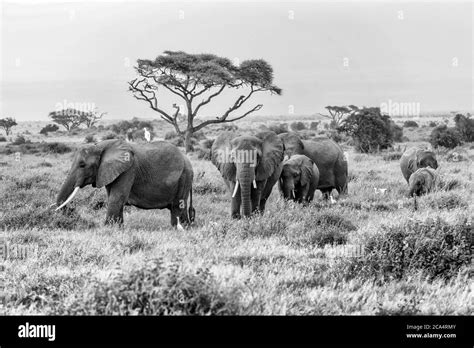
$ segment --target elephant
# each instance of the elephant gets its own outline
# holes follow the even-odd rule
[[[438,173],[433,169],[429,167],[420,168],[410,176],[409,183],[409,192],[408,197],[418,196],[429,193],[435,189],[438,183]]]
[[[285,146],[285,154],[290,158],[294,155],[300,154],[308,157],[315,163],[319,171],[319,180],[317,188],[322,192],[325,199],[328,199],[332,190],[336,189],[340,195],[348,193],[348,164],[342,149],[337,143],[328,138],[317,138],[316,141],[301,140],[297,133],[291,132],[279,134]]]
[[[400,167],[405,180],[409,183],[410,176],[420,168],[430,167],[434,169],[438,169],[438,165],[435,153],[431,151],[417,147],[413,147],[406,150],[401,157],[400,162]]]
[[[84,145],[76,151],[69,173],[62,186],[56,200],[57,211],[69,203],[80,189],[88,185],[99,188],[105,186],[107,193],[107,210],[105,224],[116,223],[123,225],[123,205],[131,205],[143,209],[161,209],[168,208],[171,213],[171,225],[182,229],[181,222],[187,226],[194,221],[195,213],[192,203],[193,168],[188,158],[175,146],[165,141],[156,141],[151,143],[141,144],[130,143],[122,140],[113,139],[103,141],[94,145]]]
[[[249,217],[253,213],[264,213],[266,202],[271,193],[273,187],[281,175],[284,150],[283,143],[274,132],[268,131],[259,133],[254,136],[250,135],[241,135],[232,131],[225,131],[218,136],[211,147],[211,161],[219,170],[232,197],[231,204],[231,218]]]
[[[314,196],[314,193],[317,188],[319,180],[319,171],[315,163],[311,159],[304,155],[295,155],[283,162],[283,167],[279,182],[280,191],[285,199],[292,199],[296,202],[303,203],[307,203],[311,202]]]

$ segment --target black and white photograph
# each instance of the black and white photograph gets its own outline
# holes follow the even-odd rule
[[[350,339],[344,330],[356,330],[357,318],[381,325],[381,320],[398,320],[396,325],[357,329],[359,344],[379,335],[381,343],[421,345],[473,343],[466,327],[474,315],[473,229],[474,121],[473,1],[271,1],[261,0],[135,1],[5,0],[0,2],[0,282],[0,344],[75,343],[65,332],[76,332],[79,342],[95,342],[87,333],[110,320],[117,324],[99,342],[135,335],[127,325],[140,325],[132,318],[149,320],[148,338],[164,322],[178,331],[167,342],[194,341],[183,323],[180,329],[166,320],[194,316],[197,324],[207,316],[214,324],[246,317],[281,320],[273,330],[282,332],[289,317],[323,328],[336,317],[340,319],[339,336],[329,340],[325,329],[319,333],[329,344]],[[79,335],[68,323],[76,320],[85,326]],[[231,332],[229,325],[213,329],[216,335]],[[232,332],[236,335],[258,329],[250,325]],[[201,329],[189,322],[198,337]]]

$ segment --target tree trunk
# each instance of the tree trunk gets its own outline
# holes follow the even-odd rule
[[[192,134],[192,129],[187,129],[185,132],[184,145],[185,143],[185,152],[188,153],[193,151],[193,147],[191,142],[191,138],[193,133]]]

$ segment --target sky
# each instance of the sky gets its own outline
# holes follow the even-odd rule
[[[153,59],[167,50],[176,50],[192,53],[211,53],[229,58],[236,63],[249,59],[264,59],[273,66],[275,84],[284,90],[281,96],[262,94],[248,101],[247,110],[260,103],[264,106],[256,115],[314,114],[323,111],[326,105],[380,106],[384,103],[417,103],[421,113],[460,110],[473,110],[473,39],[472,32],[473,4],[468,2],[274,2],[218,2],[206,1],[192,2],[124,1],[92,2],[2,1],[0,7],[1,29],[1,64],[0,117],[13,117],[20,121],[48,120],[48,113],[64,106],[97,107],[99,111],[107,112],[106,118],[159,117],[145,102],[134,99],[126,83],[136,77],[134,66],[137,59]],[[202,109],[202,117],[219,117],[241,93],[230,91]],[[173,103],[183,103],[162,90],[159,95],[159,105],[171,113]]]

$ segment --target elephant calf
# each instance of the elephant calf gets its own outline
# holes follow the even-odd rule
[[[438,173],[433,169],[428,167],[426,168],[420,168],[410,176],[409,183],[409,197],[418,196],[429,193],[435,189],[438,182]]]
[[[193,171],[190,161],[178,148],[168,142],[160,141],[144,144],[138,144],[128,143],[121,140],[107,140],[94,145],[86,145],[77,150],[69,173],[57,197],[57,211],[70,202],[80,189],[88,185],[99,188],[105,186],[108,198],[107,207],[106,223],[123,223],[123,205],[132,205],[142,209],[169,209],[171,213],[171,225],[181,227],[180,222],[186,225],[194,220],[195,211],[192,205],[192,193]]]
[[[438,169],[438,164],[435,153],[431,151],[420,148],[414,147],[406,150],[403,154],[400,160],[400,167],[405,180],[409,183],[410,176],[414,173],[420,168],[430,167],[434,169]]]
[[[315,190],[317,189],[319,181],[319,171],[317,166],[311,159],[304,155],[295,155],[283,162],[283,169],[280,177],[279,184],[280,191],[285,199],[290,199],[300,203],[309,203],[313,199]]]

